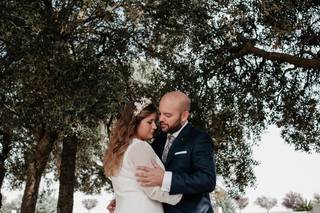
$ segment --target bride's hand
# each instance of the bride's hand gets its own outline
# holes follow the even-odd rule
[[[138,166],[137,169],[135,176],[136,175],[138,179],[137,180],[140,184],[142,186],[161,186],[162,184],[163,179],[165,171],[153,160],[152,159],[152,164],[154,168],[152,168],[144,166]]]
[[[108,205],[107,204],[107,209],[109,212],[110,213],[114,213],[116,206],[116,201],[114,198],[113,201],[112,199]]]

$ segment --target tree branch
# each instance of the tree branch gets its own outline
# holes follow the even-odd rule
[[[320,70],[320,59],[318,58],[308,59],[295,56],[283,53],[271,52],[266,51],[253,46],[251,42],[247,41],[241,50],[235,54],[232,58],[237,58],[246,55],[251,54],[257,56],[273,61],[277,61],[281,63],[285,63],[283,62],[289,63],[296,66],[296,67],[300,67],[310,69],[316,69]]]

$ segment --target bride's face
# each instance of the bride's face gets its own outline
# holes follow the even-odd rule
[[[142,140],[148,140],[152,138],[157,127],[156,126],[156,121],[157,115],[158,114],[154,113],[152,114],[151,114],[145,118],[141,120],[140,124],[138,125],[136,137]]]

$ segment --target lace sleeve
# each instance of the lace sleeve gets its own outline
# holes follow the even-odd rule
[[[164,170],[164,167],[162,163],[157,156],[151,147],[147,142],[139,141],[134,144],[133,143],[128,151],[127,159],[129,163],[133,170],[134,171],[135,171],[137,166],[143,166],[152,167],[152,165],[151,160],[154,159]],[[155,200],[173,205],[177,204],[181,199],[182,198],[182,194],[171,195],[167,192],[162,191],[160,186],[156,186],[158,187],[141,187],[141,188],[144,192],[150,199]]]

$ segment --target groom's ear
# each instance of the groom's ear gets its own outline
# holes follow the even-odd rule
[[[182,116],[182,121],[185,122],[188,120],[190,113],[187,111],[185,111],[183,112],[181,118]]]

